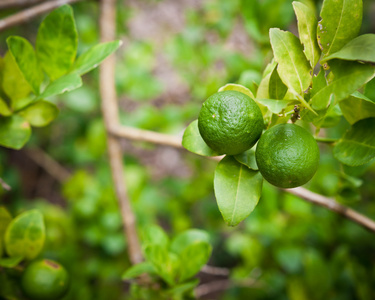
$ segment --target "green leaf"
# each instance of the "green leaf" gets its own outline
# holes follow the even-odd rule
[[[333,97],[336,103],[346,98],[374,77],[375,73],[375,67],[370,65],[361,64],[356,62],[340,61],[331,61],[331,69],[334,75],[333,80],[325,87],[320,90],[310,99],[313,109],[320,110],[327,108],[331,98]]]
[[[75,72],[80,75],[82,75],[88,72],[96,67],[107,57],[117,50],[121,46],[122,42],[119,40],[115,41],[109,42],[99,44],[94,46],[78,57],[71,71],[71,72]]]
[[[177,255],[168,251],[167,249],[159,245],[150,245],[145,248],[145,256],[147,260],[151,262],[157,273],[161,278],[171,286],[175,285],[176,281],[177,273],[180,267],[180,261]]]
[[[153,266],[150,262],[142,262],[132,266],[126,270],[123,274],[121,278],[124,280],[127,280],[135,278],[141,275],[146,273],[149,274],[154,274],[155,272],[155,270]]]
[[[252,148],[240,154],[234,156],[235,159],[240,163],[255,171],[258,170],[258,166],[257,165],[255,156],[255,152],[254,148]]]
[[[163,247],[168,248],[169,244],[169,238],[165,232],[160,226],[154,225],[150,225],[145,228],[142,232],[142,239],[143,244],[145,247],[149,245],[158,245]]]
[[[2,89],[11,100],[11,107],[13,108],[17,106],[17,100],[23,99],[29,95],[31,91],[31,87],[25,79],[14,59],[11,53],[7,52],[3,60],[4,64],[3,69],[2,79],[1,86],[2,84]]]
[[[344,164],[351,166],[359,166],[367,163],[371,161],[375,158],[375,135],[373,134],[375,130],[375,118],[366,118],[368,119],[361,120],[355,123],[345,134],[334,147],[333,153],[336,159],[337,159]]]
[[[23,260],[23,256],[16,256],[12,257],[2,258],[0,260],[0,266],[3,267],[8,268],[12,268],[16,266]]]
[[[197,278],[194,279],[189,281],[181,284],[176,285],[172,288],[167,291],[167,293],[171,295],[172,297],[174,296],[181,297],[175,299],[185,299],[181,296],[186,293],[193,290],[199,283],[199,279]]]
[[[181,263],[180,272],[179,282],[182,282],[188,279],[197,274],[200,270],[208,261],[210,257],[212,250],[211,245],[206,242],[197,242],[188,246],[184,249],[180,255],[180,259]]]
[[[323,67],[321,67],[319,72],[318,74],[313,76],[312,82],[312,86],[310,90],[310,96],[311,98],[315,95],[322,89],[327,86],[327,81],[325,75],[325,71]]]
[[[43,100],[39,100],[19,112],[19,115],[25,119],[33,126],[38,127],[42,127],[47,125],[53,120],[57,117],[59,111],[55,104]]]
[[[279,114],[281,111],[287,107],[292,104],[297,104],[300,102],[296,100],[284,100],[264,99],[256,99],[256,101],[264,106],[266,106],[271,112],[275,114]]]
[[[338,51],[346,44],[358,35],[362,24],[362,13],[363,7],[362,0],[324,0],[321,12],[321,19],[318,24],[317,32],[318,42],[323,53],[327,56]]]
[[[304,46],[304,53],[310,64],[313,69],[318,62],[320,57],[320,50],[317,41],[316,37],[317,33],[317,20],[315,16],[315,12],[313,8],[301,2],[294,1],[293,6],[297,19],[298,23],[298,27],[299,37],[301,42]]]
[[[292,89],[301,95],[307,90],[310,85],[312,78],[312,72],[311,67],[303,52],[303,47],[300,43],[299,39],[290,32],[283,31],[277,28],[272,28],[270,31],[270,39],[275,59],[278,64],[277,70],[280,77],[286,86]]]
[[[352,61],[375,62],[375,34],[364,34],[352,40],[337,52],[333,53],[330,55],[324,58],[324,61],[327,61],[331,59],[339,59]]]
[[[255,99],[255,98],[252,92],[247,88],[239,84],[235,84],[231,83],[230,84],[226,84],[226,85],[219,88],[218,92],[226,91],[231,90],[241,92],[246,95],[253,99]]]
[[[280,100],[284,98],[284,97],[287,92],[288,88],[282,81],[279,75],[276,66],[275,68],[271,74],[269,84],[269,97],[272,99],[276,99]]]
[[[362,119],[370,118],[371,117],[375,117],[375,101],[371,100],[358,92],[356,92],[349,97],[340,102],[340,107],[343,114],[347,121],[351,124],[353,124]]]
[[[5,207],[1,206],[0,207],[0,257],[2,257],[3,253],[3,251],[4,235],[7,228],[12,219],[12,217]]]
[[[208,146],[204,141],[199,132],[198,125],[198,120],[195,120],[187,127],[185,131],[183,136],[182,143],[183,147],[192,152],[199,155],[206,156],[218,156],[219,154],[217,153]]]
[[[0,96],[0,115],[5,116],[9,116],[13,113],[12,112],[8,106],[8,105]]]
[[[200,242],[205,242],[209,244],[210,238],[207,232],[197,229],[191,229],[183,232],[177,235],[173,240],[171,244],[171,251],[179,255],[184,251],[184,249],[188,247],[193,244]]]
[[[45,238],[45,228],[42,214],[38,210],[30,210],[23,213],[14,218],[7,228],[5,235],[5,242],[6,250],[9,256],[13,257],[17,256],[21,256],[25,258],[30,260],[34,258],[39,254],[43,247]]]
[[[24,77],[29,84],[35,94],[38,95],[40,90],[40,86],[42,83],[44,78],[43,74],[40,69],[34,49],[32,45],[25,39],[21,37],[16,36],[12,36],[7,39],[7,43],[9,50],[13,57],[19,69],[22,73]]]
[[[0,118],[0,145],[10,148],[15,149],[21,149],[28,140],[31,133],[31,129],[29,123],[23,118],[17,115],[13,115],[9,117]]]
[[[37,56],[42,67],[49,77],[53,81],[65,74],[66,74],[71,67],[76,57],[78,38],[72,8],[67,5],[63,5],[49,14],[40,25],[37,36],[36,45]]]
[[[257,204],[261,195],[263,180],[263,178],[258,171],[251,170],[247,167],[239,163],[232,156],[226,156],[218,165],[215,172],[214,183],[215,194],[218,205],[225,222],[230,226],[235,226],[247,217],[253,210]]]
[[[82,86],[82,81],[80,76],[76,73],[72,73],[63,76],[54,81],[50,83],[39,97],[40,98],[45,98],[65,93],[76,89]]]

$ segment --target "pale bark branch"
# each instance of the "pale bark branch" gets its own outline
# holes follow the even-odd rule
[[[0,5],[0,9],[11,8],[18,7],[22,7],[34,5],[34,4],[42,2],[47,0],[1,0]]]
[[[22,24],[27,22],[31,19],[44,14],[52,10],[65,4],[73,3],[76,2],[84,0],[52,0],[48,1],[14,14],[8,17],[4,18],[0,20],[0,32],[11,27]]]
[[[0,184],[4,190],[8,191],[12,191],[11,190],[10,184],[9,186],[1,177],[0,180]]]
[[[130,261],[134,264],[140,263],[143,259],[135,224],[135,216],[132,210],[130,202],[128,198],[127,191],[125,183],[123,165],[123,155],[120,142],[117,138],[109,133],[107,141],[109,159],[111,171],[123,221],[125,236],[128,242],[128,249]],[[103,62],[100,67],[100,83],[101,107],[105,125],[107,132],[109,128],[116,127],[119,122],[119,116],[117,98],[115,88],[115,69],[116,59],[113,54]],[[100,4],[100,26],[101,42],[107,42],[116,39],[115,32],[116,17],[115,10],[116,0],[102,0]]]
[[[293,189],[284,189],[284,191],[291,193],[305,200],[317,205],[325,207],[353,221],[371,231],[375,233],[375,222],[367,217],[352,209],[337,202],[333,199],[315,193],[301,187]],[[146,130],[132,128],[118,125],[118,126],[112,128],[110,132],[118,137],[138,141],[145,141],[161,145],[171,146],[177,148],[182,148],[180,137],[158,133]],[[215,160],[220,160],[222,157],[206,157]]]
[[[230,270],[226,268],[217,267],[208,265],[204,265],[202,269],[201,268],[201,272],[212,275],[219,276],[229,276],[230,272]]]

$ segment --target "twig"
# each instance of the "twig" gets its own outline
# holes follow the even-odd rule
[[[4,190],[9,191],[11,191],[11,187],[1,178],[0,179],[0,184]]]
[[[45,2],[10,16],[0,20],[0,32],[8,28],[27,22],[31,19],[38,16],[50,11],[60,6],[65,4],[77,2],[83,0],[54,0],[50,1]]]
[[[36,163],[40,166],[49,174],[54,178],[60,182],[63,182],[67,180],[71,175],[69,171],[62,166],[41,149],[37,148],[35,148],[26,150],[25,149],[25,153]]]
[[[108,134],[107,142],[110,165],[115,188],[120,207],[124,228],[124,232],[128,242],[128,249],[130,261],[134,264],[140,263],[143,259],[135,225],[135,218],[127,195],[127,191],[124,178],[122,152],[120,141],[112,135]],[[119,122],[119,116],[116,92],[115,89],[115,56],[111,55],[100,65],[100,79],[101,107],[107,132],[109,132],[109,128],[115,127]],[[100,26],[101,42],[107,42],[115,39],[115,29],[116,19],[115,8],[116,0],[102,0],[100,4]]]
[[[220,280],[214,281],[200,285],[195,289],[194,293],[196,298],[199,299],[203,297],[212,293],[225,290],[229,288],[232,284],[231,280],[227,279],[223,279],[225,280]]]
[[[17,7],[21,7],[34,5],[34,4],[45,1],[46,0],[2,0],[0,3],[0,9],[10,8]]]
[[[359,213],[354,210],[336,202],[334,199],[323,196],[319,194],[314,193],[304,188],[301,187],[293,189],[284,189],[288,192],[298,196],[303,199],[315,204],[325,207],[355,222],[373,232],[375,232],[375,223],[374,221]],[[176,136],[168,135],[161,135],[162,138],[159,141],[155,142],[155,138],[160,134],[155,133],[155,132],[138,129],[136,129],[137,134],[125,134],[126,130],[129,130],[129,128],[125,129],[115,127],[117,129],[111,130],[112,134],[115,134],[119,137],[127,138],[133,140],[140,140],[174,147],[181,148],[181,138]],[[208,157],[211,159],[216,160],[220,160],[220,157]],[[148,137],[152,137],[149,140]]]
[[[201,272],[212,275],[219,276],[229,276],[230,272],[229,269],[225,268],[217,267],[208,265],[204,265],[202,269],[201,268]]]

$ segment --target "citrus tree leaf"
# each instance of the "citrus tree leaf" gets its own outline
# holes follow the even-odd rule
[[[321,89],[310,99],[313,109],[320,110],[327,108],[331,98],[334,97],[334,101],[338,102],[346,98],[374,77],[375,73],[375,67],[370,65],[362,64],[357,62],[339,61],[333,61],[330,65],[334,76],[333,80],[328,85]]]
[[[346,44],[358,35],[362,24],[363,5],[361,0],[324,0],[321,12],[321,19],[318,24],[317,32],[318,42],[323,53],[327,56],[338,51]]]
[[[375,118],[368,118],[359,121],[354,124],[338,142],[333,149],[333,153],[336,159],[337,159],[344,164],[351,166],[359,166],[367,163],[371,161],[375,158],[375,137],[374,133],[375,129]]]
[[[0,145],[10,148],[15,149],[21,149],[26,142],[27,142],[29,138],[31,133],[31,129],[29,123],[25,119],[17,115],[13,115],[9,117],[0,118]]]
[[[132,266],[129,268],[123,273],[121,278],[124,280],[127,280],[135,278],[141,275],[146,273],[149,274],[154,274],[155,272],[155,270],[153,266],[150,262],[142,262]]]
[[[1,83],[2,89],[5,93],[11,100],[11,107],[13,108],[17,106],[17,101],[26,97],[30,94],[31,88],[29,84],[25,79],[13,57],[9,50],[4,57],[3,62],[3,68],[2,81]]]
[[[218,165],[215,171],[214,184],[215,194],[219,209],[220,210],[225,222],[230,226],[235,226],[247,217],[253,210],[257,204],[261,195],[263,179],[259,171],[252,170],[242,164],[238,163],[232,156],[225,156]]]
[[[8,268],[12,268],[16,266],[23,260],[23,256],[16,256],[12,257],[2,258],[0,260],[0,266],[3,267]]]
[[[257,167],[255,156],[255,152],[254,148],[252,148],[240,154],[234,156],[235,159],[240,163],[255,171],[258,170],[258,165]],[[277,101],[275,100],[269,100],[272,101]]]
[[[152,264],[157,274],[166,282],[170,285],[173,286],[176,282],[178,271],[180,267],[180,261],[177,255],[168,251],[167,249],[159,245],[150,245],[145,248],[145,256],[148,261]]]
[[[4,238],[5,232],[8,226],[12,219],[12,217],[11,215],[5,207],[1,206],[0,207],[0,258],[1,256],[2,258],[4,246],[3,248],[4,240]]]
[[[353,124],[362,119],[370,118],[371,117],[375,117],[375,101],[370,99],[363,95],[358,92],[355,92],[349,97],[340,102],[340,107],[343,114],[347,121],[351,124]]]
[[[37,127],[42,127],[47,125],[53,120],[57,117],[59,111],[56,105],[47,101],[39,100],[19,112],[20,117],[21,116],[30,123],[30,125]]]
[[[299,37],[301,42],[304,46],[304,53],[310,64],[313,69],[318,62],[320,57],[320,50],[317,41],[316,37],[317,33],[317,20],[315,16],[315,12],[313,8],[301,2],[294,1],[293,6],[297,19],[298,23],[298,27]]]
[[[200,134],[198,127],[198,120],[195,120],[187,127],[185,131],[183,136],[182,143],[183,147],[192,152],[199,155],[206,156],[218,156],[219,154],[217,153],[208,146],[204,141]]]
[[[289,32],[283,31],[277,28],[272,28],[270,31],[270,39],[275,59],[278,64],[277,70],[280,77],[286,86],[294,90],[298,93],[302,95],[303,92],[307,90],[310,85],[312,77],[311,72],[311,67],[306,57],[303,52],[303,47],[298,38]]]
[[[219,88],[218,92],[226,91],[231,90],[232,90],[244,93],[245,94],[251,98],[253,99],[255,98],[253,92],[252,94],[251,90],[243,86],[244,85],[229,83],[231,84],[226,84],[226,85]]]
[[[53,96],[62,94],[76,89],[82,86],[82,81],[80,76],[76,73],[71,73],[66,75],[65,75],[50,83],[39,97],[40,98],[45,98]]]
[[[0,115],[5,116],[9,116],[13,113],[12,112],[8,106],[8,105],[0,96]]]
[[[182,282],[188,279],[197,274],[200,270],[208,261],[210,257],[212,250],[211,245],[206,242],[202,241],[201,242],[197,242],[188,246],[183,250],[179,256],[181,263],[179,278],[179,282]]]
[[[288,89],[288,88],[282,81],[279,75],[276,66],[275,69],[272,71],[269,82],[269,97],[272,99],[279,99],[279,100],[283,99]]]
[[[145,228],[142,232],[142,242],[144,247],[148,246],[149,245],[158,245],[168,249],[169,246],[169,238],[163,229],[159,226],[154,225],[150,225]]]
[[[315,95],[322,89],[327,86],[327,81],[325,75],[325,71],[322,66],[318,74],[313,76],[312,81],[312,85],[310,91],[310,96],[311,98]]]
[[[96,67],[107,57],[117,50],[121,46],[122,42],[119,40],[115,41],[103,43],[96,45],[89,49],[77,58],[75,62],[71,71],[76,73],[82,75],[88,72]]]
[[[202,230],[196,229],[191,229],[183,232],[177,235],[173,240],[170,247],[171,251],[179,255],[184,251],[184,249],[188,247],[193,244],[200,242],[204,242],[209,244],[210,238],[207,232]]]
[[[331,59],[339,59],[352,61],[375,62],[375,34],[365,34],[357,37],[350,41],[337,52],[333,53],[330,55],[324,58],[324,61],[327,61]]]
[[[68,5],[63,5],[50,13],[41,24],[38,31],[36,42],[36,46],[37,56],[42,67],[49,77],[53,81],[67,73],[74,61],[76,56],[78,40],[75,22],[74,20],[72,8]]]
[[[21,37],[16,36],[12,36],[7,39],[7,43],[9,50],[12,55],[19,69],[30,86],[35,94],[38,95],[40,90],[40,85],[42,84],[44,77],[42,72],[39,66],[35,52],[33,46],[25,39]]]
[[[262,105],[267,107],[271,112],[275,114],[279,114],[281,111],[287,107],[292,104],[297,104],[300,102],[296,100],[284,100],[264,99],[256,99],[256,101]]]
[[[43,247],[45,238],[45,227],[42,214],[37,210],[33,209],[25,212],[13,219],[7,228],[5,235],[5,242],[6,250],[9,256],[13,257],[17,256],[21,256],[25,258],[30,260],[34,258],[39,254]]]
[[[173,286],[173,287],[166,291],[171,297],[175,297],[177,299],[184,299],[182,294],[186,294],[188,292],[193,290],[199,283],[199,279],[197,278],[190,280],[187,282]]]

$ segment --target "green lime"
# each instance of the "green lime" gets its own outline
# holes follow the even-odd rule
[[[221,154],[235,155],[243,152],[251,148],[258,140],[262,133],[264,123],[262,114],[258,106],[253,99],[243,93],[236,91],[224,91],[213,94],[203,103],[198,120],[198,128],[203,139],[210,148]]]
[[[278,187],[285,188],[291,188],[303,185],[311,179],[315,173],[317,169],[319,161],[319,149],[316,141],[308,131],[301,127],[294,124],[281,124],[271,128],[264,133],[257,144],[256,153],[256,159],[259,170],[265,179],[272,184]]]
[[[21,282],[22,289],[27,297],[34,299],[38,299],[42,300],[47,299],[60,299],[67,292],[69,281],[68,274],[64,267],[54,261],[46,259],[31,262],[25,269],[22,275]]]

